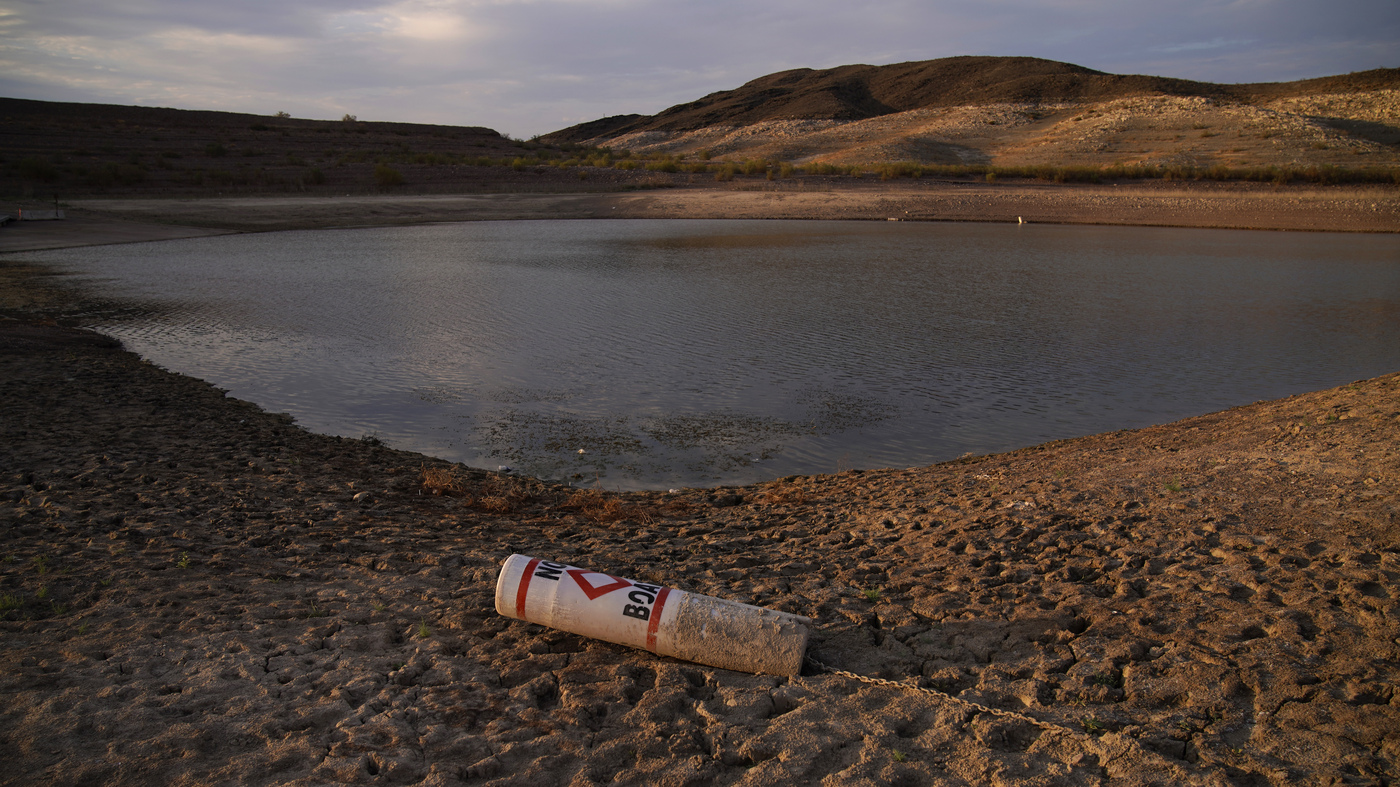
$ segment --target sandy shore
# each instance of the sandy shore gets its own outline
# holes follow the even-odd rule
[[[8,753],[0,784],[1009,784],[1382,784],[1400,778],[1400,374],[1142,430],[1112,433],[924,468],[795,478],[755,487],[594,497],[351,440],[313,435],[199,381],[162,371],[96,335],[43,323],[93,309],[91,298],[38,268],[0,261],[0,316],[0,345],[0,738]],[[757,676],[693,665],[505,619],[492,606],[496,569],[514,551],[814,617],[811,655],[827,665],[907,685],[872,685],[810,667],[792,678]],[[588,198],[655,201],[684,192]],[[453,478],[424,486],[425,469]]]
[[[0,228],[0,252],[219,233],[480,220],[618,218],[738,218],[1028,222],[1312,231],[1400,232],[1400,189],[1385,187],[1274,187],[1266,185],[1158,182],[1124,185],[954,183],[932,180],[850,183],[835,187],[816,181],[755,182],[729,187],[699,185],[618,193],[558,194],[366,194],[331,197],[210,197],[195,199],[122,198],[77,200],[67,209],[71,220],[60,222],[27,222]]]

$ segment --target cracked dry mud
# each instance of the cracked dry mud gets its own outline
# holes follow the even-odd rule
[[[584,506],[574,491],[457,467],[362,442],[315,435],[193,379],[167,373],[89,333],[16,321],[0,322],[0,734],[3,784],[1006,784],[1382,784],[1400,777],[1400,554],[1395,536],[1400,525],[1400,375],[1139,430],[1112,433],[924,468],[795,478],[747,488],[620,495],[610,506]],[[702,667],[498,617],[492,605],[496,570],[515,551],[816,618],[810,654],[827,665],[912,686],[870,685],[810,668],[789,680]],[[456,477],[448,495],[425,494],[424,467]],[[939,692],[1048,723],[979,711],[941,697]]]

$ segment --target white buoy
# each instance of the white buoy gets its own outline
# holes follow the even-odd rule
[[[496,609],[500,615],[718,668],[784,676],[797,674],[801,669],[809,636],[810,618],[738,603],[522,555],[514,554],[503,563],[496,586]]]

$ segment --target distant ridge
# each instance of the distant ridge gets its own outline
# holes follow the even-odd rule
[[[539,139],[550,144],[576,143],[646,131],[678,133],[718,126],[741,126],[777,120],[858,120],[925,108],[1035,102],[1100,102],[1146,94],[1233,100],[1246,103],[1308,94],[1400,88],[1400,69],[1382,69],[1294,82],[1227,85],[1151,76],[1110,74],[1067,63],[1028,57],[963,56],[879,66],[851,65],[822,70],[798,69],[774,73],[751,81],[735,89],[717,92],[667,109],[655,115],[623,115],[604,118],[546,134]]]

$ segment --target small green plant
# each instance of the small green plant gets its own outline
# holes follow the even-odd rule
[[[60,617],[67,614],[68,610],[67,606],[56,602],[51,602],[51,607],[54,615]]]
[[[373,173],[376,186],[382,189],[387,189],[401,185],[405,182],[402,173],[395,169],[385,164],[377,164]]]
[[[47,586],[41,586],[36,593],[36,597],[40,599],[44,599],[48,597],[49,593],[49,590]]]
[[[42,575],[47,573],[48,567],[47,557],[43,556],[38,556],[33,559],[33,561],[35,568],[37,574]]]
[[[187,552],[182,552],[178,559],[176,561],[176,566],[181,569],[187,569],[190,567],[191,563],[189,556]]]
[[[877,588],[872,588],[870,589],[862,590],[861,593],[867,601],[874,603],[880,601],[882,597],[881,589]]]
[[[1175,493],[1182,491],[1183,485],[1179,479],[1173,479],[1173,480],[1164,485],[1164,487],[1167,491]]]
[[[23,606],[23,601],[19,596],[12,594],[7,594],[0,597],[0,614],[18,609]]]
[[[905,762],[907,758],[907,754],[903,751],[896,749],[892,749],[892,756],[895,761],[901,763]]]
[[[420,621],[417,627],[417,636],[421,638],[426,638],[432,635],[432,630],[425,621]]]
[[[89,624],[85,621],[78,626],[77,631],[78,635],[83,636],[88,632],[89,628]]]
[[[1086,715],[1081,720],[1081,726],[1084,732],[1093,735],[1101,734],[1106,730],[1106,726],[1100,721],[1095,718],[1091,715]]]
[[[372,606],[373,611],[378,612],[382,612],[386,609],[385,605],[381,602],[375,602]]]
[[[1112,688],[1116,688],[1122,685],[1119,677],[1108,673],[1093,676],[1093,684],[1097,686],[1106,686]]]
[[[312,602],[307,615],[308,618],[319,618],[328,616],[329,612],[323,608]]]

